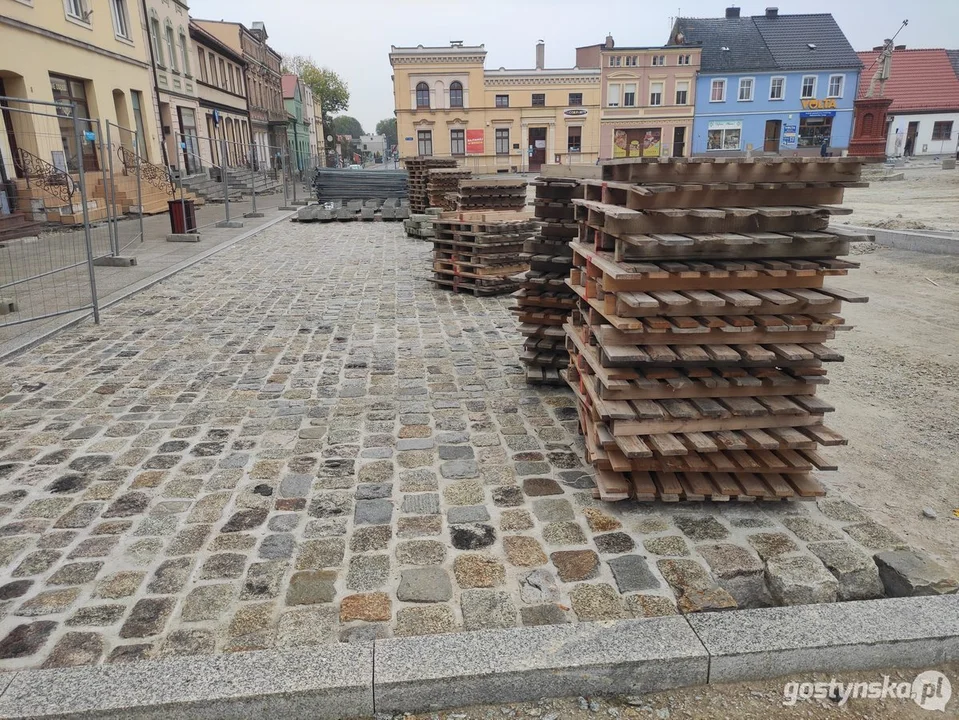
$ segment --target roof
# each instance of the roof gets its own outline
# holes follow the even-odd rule
[[[284,99],[295,99],[296,86],[299,79],[297,75],[289,74],[284,74],[282,77],[282,90]]]
[[[733,71],[797,71],[823,69],[859,68],[859,59],[840,28],[830,14],[796,14],[791,15],[708,18],[678,18],[674,24],[670,41],[674,42],[678,33],[683,33],[685,45],[702,45],[701,71],[706,73]]]
[[[196,21],[191,20],[189,24],[190,38],[199,42],[206,47],[214,49],[221,54],[229,58],[241,66],[246,66],[247,62],[242,55],[196,24]]]
[[[831,14],[794,14],[771,17],[753,15],[752,19],[781,70],[814,70],[818,69],[859,68],[859,58]],[[816,47],[812,50],[810,44]]]
[[[884,96],[893,99],[890,112],[945,110],[959,111],[959,77],[954,69],[950,52],[943,49],[902,49],[893,51],[890,75],[884,89]],[[859,88],[859,97],[864,97],[875,69],[873,64],[880,53],[875,50],[857,53],[864,66]]]
[[[950,59],[951,64],[958,77],[959,75],[959,50],[946,50],[947,55]]]

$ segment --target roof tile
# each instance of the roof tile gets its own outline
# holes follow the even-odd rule
[[[951,63],[949,54],[943,49],[904,49],[893,51],[890,76],[884,89],[884,96],[894,99],[889,111],[917,111],[946,110],[959,111],[959,79]],[[880,52],[873,50],[858,53],[864,67],[859,88],[859,97],[864,97],[875,70],[874,63]]]

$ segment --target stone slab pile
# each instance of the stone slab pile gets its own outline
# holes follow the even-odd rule
[[[529,266],[523,254],[525,241],[532,237],[537,229],[537,223],[529,214],[518,212],[452,212],[440,214],[433,222],[433,282],[456,292],[468,291],[476,295],[493,295],[511,292],[517,289],[519,282],[515,276],[526,271]]]
[[[823,423],[833,407],[816,396],[816,389],[826,382],[826,363],[842,361],[842,355],[825,345],[837,332],[850,329],[840,315],[841,303],[867,300],[832,283],[859,264],[842,259],[856,233],[829,224],[830,215],[847,214],[840,206],[845,188],[861,186],[859,158],[780,158],[776,157],[612,161],[603,165],[603,180],[582,180],[584,198],[573,200],[580,223],[569,282],[579,301],[565,326],[570,360],[567,378],[577,397],[587,457],[597,470],[598,497],[607,500],[744,500],[811,499],[826,493],[814,472],[837,469],[817,448],[845,444],[846,440]]]
[[[523,256],[531,266],[524,278],[521,289],[514,293],[516,304],[512,309],[522,324],[521,331],[526,338],[521,360],[526,367],[526,380],[532,384],[566,385],[559,371],[570,363],[566,347],[566,334],[563,327],[576,303],[576,295],[566,283],[572,264],[572,250],[569,243],[578,237],[578,225],[575,220],[575,208],[571,200],[583,197],[583,189],[577,179],[540,177],[533,183],[536,189],[534,216],[541,221],[538,234],[525,242]]]
[[[292,220],[296,222],[330,222],[334,221],[347,222],[356,220],[367,221],[392,221],[405,220],[410,217],[409,201],[405,198],[388,198],[384,200],[374,199],[342,201],[338,200],[306,205],[298,208],[296,216]]]
[[[448,168],[457,168],[457,163],[454,158],[420,157],[407,158],[404,162],[408,175],[408,188],[411,210],[415,214],[423,214],[429,206],[429,173],[431,169]]]
[[[458,191],[449,199],[456,202],[456,209],[464,211],[489,210],[522,210],[526,208],[527,183],[524,179],[510,178],[498,178],[480,179],[460,180]]]
[[[433,225],[434,219],[443,211],[438,208],[428,208],[426,212],[422,213],[409,214],[404,221],[404,229],[407,236],[424,240],[428,240],[434,237]]]
[[[364,200],[390,198],[407,198],[407,172],[400,170],[356,170],[320,168],[314,171],[312,183],[316,198],[322,202],[330,200]]]
[[[444,210],[451,211],[456,209],[455,199],[451,197],[458,192],[460,180],[471,179],[472,172],[468,169],[456,168],[435,168],[428,171],[428,202],[431,207],[440,208]]]

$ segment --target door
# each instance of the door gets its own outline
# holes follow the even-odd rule
[[[780,148],[781,126],[781,120],[767,120],[765,124],[764,143],[763,152],[778,153]]]
[[[905,155],[911,156],[914,155],[915,151],[916,138],[918,134],[919,122],[909,122],[907,130],[905,145]]]
[[[85,81],[76,79],[50,75],[50,80],[54,101],[75,104],[81,134],[80,147],[77,147],[76,130],[69,108],[58,108],[57,113],[66,167],[71,172],[78,172],[81,157],[84,171],[99,171],[99,160],[96,145],[97,140],[93,134],[93,128],[85,94]],[[58,163],[44,157],[43,159],[55,165]]]
[[[528,133],[528,148],[532,148],[532,152],[529,156],[529,172],[538,172],[546,161],[546,146],[547,128],[534,128],[530,127]]]
[[[20,165],[17,141],[12,119],[12,114],[8,106],[5,102],[0,104],[0,110],[8,142],[12,155],[13,165],[16,177],[23,178],[23,171]],[[3,78],[0,78],[0,96],[6,96]]]
[[[178,107],[178,116],[182,143],[183,165],[187,175],[194,175],[200,172],[198,135],[197,131],[195,113],[191,108]]]
[[[674,127],[673,148],[673,157],[685,157],[685,147],[686,127]]]

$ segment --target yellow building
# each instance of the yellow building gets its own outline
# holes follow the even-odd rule
[[[389,58],[393,69],[394,97],[400,158],[427,155],[458,158],[461,165],[479,173],[508,172],[538,172],[544,164],[594,163],[599,153],[600,72],[598,53],[590,66],[556,69],[544,68],[545,47],[541,41],[536,48],[536,66],[531,69],[485,69],[485,46],[467,46],[455,41],[448,47],[392,47]]]
[[[0,95],[28,98],[35,101],[76,103],[79,117],[113,123],[139,132],[141,157],[150,162],[163,163],[158,136],[149,56],[142,31],[143,24],[140,0],[7,0],[0,5]],[[99,138],[92,134],[83,135],[78,149],[72,119],[48,106],[12,103],[0,113],[0,162],[6,182],[24,177],[22,162],[46,163],[60,169],[78,170],[80,160],[88,171],[101,169]],[[97,124],[83,121],[82,131],[95,134]],[[132,144],[133,133],[126,133],[125,144]],[[19,110],[31,110],[38,114],[28,114]]]

